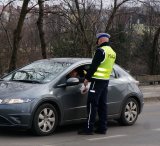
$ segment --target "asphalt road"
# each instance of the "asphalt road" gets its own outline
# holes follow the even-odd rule
[[[43,137],[38,137],[34,136],[27,132],[19,131],[4,129],[0,129],[0,146],[83,146],[137,146],[159,146],[160,144],[160,102],[149,102],[145,103],[144,109],[142,113],[139,117],[135,125],[131,126],[121,126],[117,123],[114,121],[109,122],[109,126],[108,133],[105,135],[100,135],[96,134],[89,136],[87,136],[77,135],[77,129],[78,129],[83,126],[79,124],[78,125],[74,125],[59,127],[54,135]]]

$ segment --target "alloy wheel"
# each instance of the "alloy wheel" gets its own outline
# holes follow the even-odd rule
[[[52,130],[54,126],[55,122],[55,115],[54,111],[50,108],[45,108],[39,113],[38,120],[38,125],[41,131],[46,132],[48,132]]]
[[[138,113],[137,104],[135,102],[131,101],[129,102],[128,102],[125,108],[125,114],[124,112],[126,120],[130,123],[134,122],[134,121],[137,117]]]

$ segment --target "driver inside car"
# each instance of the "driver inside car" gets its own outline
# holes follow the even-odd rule
[[[78,78],[81,84],[84,80],[84,76],[85,78],[86,71],[81,69],[75,69],[71,71],[66,77],[66,79],[73,78]]]
[[[78,78],[80,83],[83,83],[85,78],[85,74],[87,73],[85,70],[81,69],[75,69],[71,71],[66,77],[66,79],[73,78]],[[83,84],[81,88],[80,87],[81,94],[86,94],[88,91],[88,87],[84,87]]]

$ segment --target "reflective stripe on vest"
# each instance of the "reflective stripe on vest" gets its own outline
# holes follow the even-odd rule
[[[97,70],[92,77],[92,78],[101,79],[108,80],[110,77],[113,67],[116,57],[116,53],[114,52],[110,46],[104,46],[100,48],[103,49],[105,53],[105,59],[101,63],[97,69]]]

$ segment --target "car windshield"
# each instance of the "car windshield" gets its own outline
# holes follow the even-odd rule
[[[71,63],[65,62],[59,62],[53,61],[47,60],[49,61],[41,61],[35,62],[24,67],[4,77],[3,80],[8,80],[24,82],[39,83],[45,83],[49,82],[54,79],[67,68],[71,65]]]

